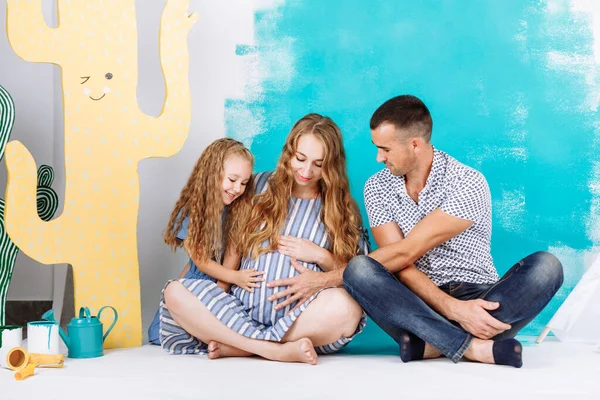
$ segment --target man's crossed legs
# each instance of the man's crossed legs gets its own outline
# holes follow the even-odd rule
[[[436,349],[455,363],[463,357],[478,361],[521,366],[521,347],[518,341],[511,339],[542,310],[562,285],[563,279],[562,265],[556,257],[546,252],[537,252],[516,263],[496,284],[488,285],[454,282],[443,285],[439,288],[456,299],[463,300],[482,299],[501,304],[498,308],[489,312],[495,319],[511,325],[510,329],[492,338],[493,342],[475,338],[459,325],[448,320],[435,311],[379,263],[367,256],[359,256],[351,259],[344,272],[344,285],[349,294],[356,299],[372,320],[376,323],[399,344],[403,362],[439,354]],[[426,343],[430,345],[425,355]]]

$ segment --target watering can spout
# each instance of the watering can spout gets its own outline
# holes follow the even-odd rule
[[[54,315],[54,311],[51,309],[43,314],[42,316],[42,320],[57,322]],[[67,347],[68,349],[70,346],[70,341],[68,336],[60,326],[58,326],[59,330],[59,334],[62,339]]]

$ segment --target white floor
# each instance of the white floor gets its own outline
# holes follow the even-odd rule
[[[257,358],[209,360],[204,356],[169,356],[156,346],[146,346],[130,349],[107,350],[104,357],[84,360],[67,359],[63,369],[37,369],[35,376],[19,382],[14,380],[12,371],[0,370],[0,400],[25,399],[96,399],[109,400],[132,399],[213,399],[231,398],[255,399],[369,399],[378,398],[409,399],[600,399],[600,352],[593,346],[562,343],[548,340],[541,345],[527,344],[524,350],[524,366],[520,369],[463,362],[456,365],[445,359],[404,364],[395,356],[350,355],[346,354],[320,357],[318,366],[269,362]]]

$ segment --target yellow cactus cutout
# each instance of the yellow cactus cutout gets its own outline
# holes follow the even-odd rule
[[[49,222],[42,221],[37,214],[36,199],[36,164],[29,151],[18,141],[9,142],[5,151],[8,175],[5,222],[10,237],[22,251],[43,264],[70,263],[74,268],[75,309],[87,305],[95,314],[102,305],[113,305],[119,312],[118,324],[104,343],[107,348],[140,346],[142,338],[140,292],[137,246],[137,223],[139,199],[138,161],[150,157],[170,157],[181,149],[188,135],[191,109],[188,76],[189,58],[186,38],[198,15],[188,13],[189,0],[168,0],[162,13],[159,44],[161,65],[165,79],[166,97],[161,116],[151,117],[140,111],[136,99],[138,60],[135,0],[58,0],[58,28],[51,28],[45,24],[41,9],[41,0],[7,0],[7,35],[13,49],[24,61],[53,63],[61,66],[64,109],[65,175],[66,181],[64,210],[61,216]]]

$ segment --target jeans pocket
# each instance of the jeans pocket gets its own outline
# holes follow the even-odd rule
[[[449,291],[452,295],[453,294],[458,290],[464,285],[464,282],[460,282],[458,283],[451,283],[449,286]]]
[[[470,300],[475,299],[481,297],[484,293],[490,289],[491,285],[489,284],[478,284],[465,282],[456,287],[452,293],[451,292],[452,296],[458,299],[463,300]]]

